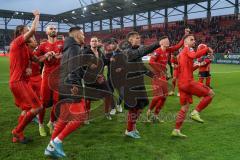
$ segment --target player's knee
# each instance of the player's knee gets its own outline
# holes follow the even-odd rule
[[[27,111],[25,110],[24,109],[21,113],[21,115],[26,115]]]
[[[188,103],[186,104],[181,106],[181,110],[185,111],[186,113],[188,110],[189,104]]]
[[[212,90],[210,90],[208,95],[212,97],[212,99],[215,95],[214,91]]]
[[[31,111],[35,114],[37,114],[43,110],[43,106],[40,106],[36,108]]]

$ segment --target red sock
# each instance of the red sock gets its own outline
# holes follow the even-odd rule
[[[45,114],[46,110],[46,109],[47,108],[43,107],[42,111],[40,111],[38,115],[39,115],[39,123],[42,124],[43,124]]]
[[[18,118],[18,124],[20,124],[23,119],[25,115],[23,115],[21,114]]]
[[[197,111],[200,112],[209,105],[209,104],[212,100],[212,97],[210,96],[205,96],[207,97],[203,97],[203,98],[200,102],[196,108]]]
[[[63,141],[65,137],[66,137],[78,128],[79,128],[79,126],[83,123],[80,121],[72,121],[68,122],[68,123],[60,133],[57,137],[62,141]]]
[[[160,111],[163,107],[165,103],[166,99],[167,98],[161,97],[156,105],[154,114],[157,115],[158,115]]]
[[[210,87],[211,79],[211,77],[207,77],[206,80],[206,86]]]
[[[28,111],[21,121],[16,128],[16,132],[18,133],[22,132],[27,125],[29,123],[30,123],[35,116],[37,114],[34,114],[30,111]]]
[[[175,77],[172,81],[173,89],[172,89],[174,92],[176,85],[176,80]]]
[[[51,140],[55,140],[53,139],[56,138],[60,132],[64,129],[67,123],[68,122],[66,122],[60,118],[59,118],[56,123],[54,127],[54,130],[52,134]]]
[[[52,107],[52,109],[50,115],[50,122],[54,123],[54,122],[56,119],[55,112],[55,108],[56,108],[54,104]]]
[[[150,110],[153,110],[158,102],[159,101],[159,97],[155,97],[154,95],[154,98],[153,98],[149,107]]]
[[[199,77],[199,82],[202,83],[203,83],[204,79],[203,77]]]
[[[182,108],[181,109],[178,113],[176,121],[176,124],[175,129],[180,129],[185,119],[188,108],[188,106],[186,110]]]
[[[130,109],[128,113],[128,118],[127,129],[129,132],[134,130],[135,128],[136,130],[136,122],[139,116],[140,116],[140,112],[139,109],[133,108],[134,109]]]
[[[85,101],[85,105],[87,113],[87,118],[89,121],[90,111],[91,101],[89,100],[83,100]]]
[[[84,100],[85,106],[87,111],[89,112],[90,111],[91,101],[89,100]]]

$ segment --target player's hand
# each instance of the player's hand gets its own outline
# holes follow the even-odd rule
[[[200,63],[200,66],[203,66],[207,64],[204,60],[203,62]]]
[[[95,68],[96,70],[97,66],[96,64],[92,64],[90,67],[90,69],[94,70]]]
[[[31,68],[27,68],[26,71],[26,75],[28,76],[32,75],[32,69]]]
[[[35,10],[34,9],[33,14],[35,17],[40,15],[40,14],[39,10]]]
[[[110,60],[110,62],[115,62],[116,61],[115,58],[111,57]]]
[[[213,55],[214,53],[213,49],[209,47],[208,48],[208,53],[209,55]]]
[[[115,71],[118,73],[122,71],[122,68],[117,68]]]
[[[77,86],[75,85],[73,85],[73,88],[71,90],[72,95],[76,96],[77,94],[78,96],[78,91],[79,91]]]
[[[43,55],[47,58],[51,56],[52,56],[52,52],[48,52]]]
[[[101,84],[104,83],[105,79],[103,75],[98,75],[97,79],[97,83]]]
[[[49,62],[54,56],[55,52],[51,51],[49,52],[48,52],[44,55]]]
[[[193,65],[194,69],[196,66],[197,68],[200,67],[200,63],[198,62],[194,63]]]
[[[191,31],[189,28],[185,28],[185,35],[189,35]]]
[[[214,59],[214,55],[212,54],[207,56],[209,57],[208,58],[212,61]]]
[[[62,54],[60,53],[54,53],[54,57],[57,59],[58,59],[62,58]]]

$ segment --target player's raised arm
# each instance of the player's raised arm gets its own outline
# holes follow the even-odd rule
[[[32,25],[29,31],[24,34],[24,38],[25,42],[29,40],[34,34],[36,30],[39,23],[40,13],[38,10],[35,10],[33,13],[33,14],[35,17],[32,23]]]
[[[189,35],[185,35],[183,39],[184,39],[184,48],[183,50],[184,52],[189,58],[194,59],[195,59],[207,54],[209,52],[211,52],[211,48],[210,50],[205,44],[201,49],[199,49],[196,53],[193,48],[196,44],[195,38],[193,34],[187,34]]]
[[[188,57],[193,58],[191,59],[195,59],[207,54],[209,50],[209,48],[207,47],[205,48],[204,48],[196,52],[195,52],[191,47],[187,53]]]
[[[128,50],[128,52],[127,52],[129,60],[132,60],[140,58],[147,55],[151,53],[155,50],[160,47],[159,42],[156,42],[152,44],[153,45],[139,47],[137,50]]]
[[[181,48],[184,44],[184,42],[183,38],[178,42],[179,43],[175,45],[170,47],[166,50],[169,50],[167,51],[171,53],[176,51]],[[189,28],[185,28],[185,32],[184,37],[190,34],[190,32],[191,32]]]

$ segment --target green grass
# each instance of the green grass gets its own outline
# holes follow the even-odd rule
[[[239,160],[240,136],[239,137],[240,129],[239,125],[240,115],[240,86],[239,82],[240,72],[240,66],[236,65],[212,65],[212,74],[213,80],[212,85],[216,94],[215,98],[210,106],[201,114],[206,123],[200,124],[187,120],[183,127],[183,132],[190,137],[184,140],[171,138],[170,134],[175,124],[174,117],[180,107],[178,97],[169,97],[164,109],[161,113],[164,117],[166,122],[162,124],[154,124],[148,125],[142,122],[138,122],[138,129],[142,135],[142,139],[136,140],[129,139],[123,135],[125,128],[125,114],[120,114],[114,117],[113,121],[108,121],[101,117],[94,120],[90,125],[82,127],[75,132],[64,141],[64,149],[68,156],[68,160],[200,160]],[[38,135],[38,129],[37,125],[32,124],[27,127],[26,134],[31,136],[35,139],[33,143],[26,145],[15,144],[11,143],[11,130],[16,124],[18,114],[21,112],[15,107],[12,96],[7,83],[9,75],[8,58],[4,57],[0,57],[0,160],[38,160],[45,159],[43,152],[49,141],[50,136],[43,138]],[[195,97],[195,101],[191,108],[193,108],[199,100]]]

